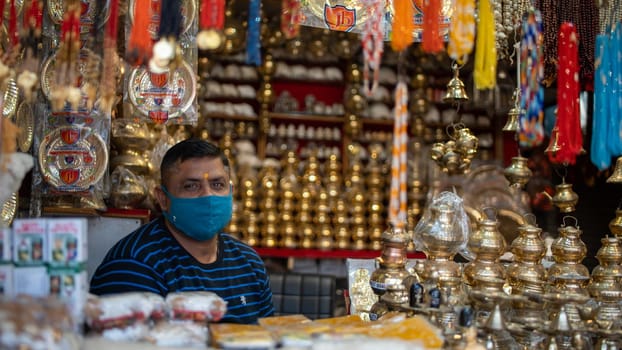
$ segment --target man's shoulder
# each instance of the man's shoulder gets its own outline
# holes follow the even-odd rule
[[[258,254],[255,249],[246,243],[237,238],[230,234],[226,233],[221,233],[220,236],[227,250],[236,250],[246,255],[257,256],[258,258]]]

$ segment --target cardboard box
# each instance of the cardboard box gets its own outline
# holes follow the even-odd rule
[[[0,267],[0,295],[11,297],[15,295],[14,291],[13,280],[13,270],[14,268],[12,264],[2,264]]]
[[[15,266],[13,270],[13,277],[14,295],[24,294],[36,297],[45,297],[49,295],[49,279],[46,266],[40,265],[42,266]]]
[[[0,228],[0,263],[12,263],[13,260],[12,255],[12,249],[13,247],[12,242],[12,238],[13,233],[11,228]]]
[[[47,223],[48,241],[49,243],[47,257],[49,258],[48,263],[53,266],[82,266],[87,262],[88,250],[87,239],[88,223],[86,218],[50,218]]]
[[[47,220],[43,218],[35,218],[33,219],[15,219],[13,225],[13,260],[16,265],[41,265],[47,261],[48,244],[47,235]]]
[[[57,297],[65,303],[70,311],[73,318],[74,324],[79,325],[84,321],[84,307],[87,298],[89,285],[86,270],[81,268],[49,267],[47,273],[49,289],[49,295]]]

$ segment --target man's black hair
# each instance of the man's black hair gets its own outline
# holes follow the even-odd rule
[[[160,170],[161,181],[165,180],[165,172],[173,170],[173,169],[178,161],[180,163],[192,158],[215,157],[220,157],[225,168],[225,169],[229,170],[229,160],[219,147],[207,141],[196,138],[190,138],[176,144],[169,149],[164,156],[161,163]]]

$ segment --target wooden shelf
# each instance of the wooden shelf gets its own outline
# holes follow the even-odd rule
[[[317,122],[335,124],[343,124],[344,120],[344,116],[330,115],[322,115],[302,113],[283,113],[271,112],[268,116],[272,119],[281,121],[304,122]]]
[[[233,115],[229,115],[222,113],[207,113],[209,114],[205,114],[205,118],[210,118],[221,119],[239,121],[257,121],[259,117],[255,116]]]
[[[346,250],[336,249],[332,250],[312,249],[271,248],[253,247],[261,257],[282,258],[300,258],[323,259],[345,259],[349,258],[364,259],[372,259],[380,256],[382,251],[374,250]],[[421,252],[410,252],[406,255],[411,259],[425,259],[425,254]]]

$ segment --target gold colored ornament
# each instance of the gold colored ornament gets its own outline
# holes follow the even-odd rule
[[[165,122],[169,119],[180,117],[194,102],[196,94],[196,78],[194,75],[192,67],[183,59],[182,64],[178,66],[176,70],[172,71],[168,70],[163,73],[155,73],[151,72],[145,67],[137,67],[129,74],[128,85],[128,93],[130,101],[139,113],[151,119],[156,122]]]
[[[1,227],[11,227],[12,222],[16,215],[18,206],[18,196],[16,192],[13,192],[7,200],[2,206],[0,213],[0,219]]]
[[[100,180],[106,172],[108,160],[108,148],[103,139],[89,128],[69,126],[70,127],[60,127],[47,134],[41,141],[38,152],[39,166],[45,181],[60,191],[77,192],[86,190]]]
[[[20,151],[25,153],[28,152],[32,145],[33,141],[34,129],[34,125],[35,119],[31,104],[26,101],[22,101],[22,102],[18,108],[15,119],[16,125],[20,130],[17,139],[17,145]]]
[[[19,89],[16,81],[14,78],[10,78],[7,83],[7,87],[5,91],[3,100],[2,109],[2,116],[5,118],[11,118],[16,111],[18,105],[19,93]]]
[[[459,75],[459,69],[458,65],[454,64],[452,68],[454,74],[451,80],[448,82],[445,96],[443,98],[443,102],[448,103],[457,104],[468,101],[469,98],[466,92],[464,83],[460,80]]]
[[[522,188],[530,179],[532,175],[532,171],[527,166],[528,159],[520,156],[516,156],[518,157],[513,157],[510,166],[504,169],[504,175],[509,182],[511,187]]]
[[[559,208],[560,212],[565,213],[573,212],[577,203],[579,199],[578,195],[572,190],[572,184],[565,183],[564,178],[562,183],[555,186],[556,191],[555,195],[551,197],[545,190],[541,193],[546,196],[555,206]]]
[[[622,183],[622,156],[617,158],[613,173],[612,174],[606,181],[608,183]]]

